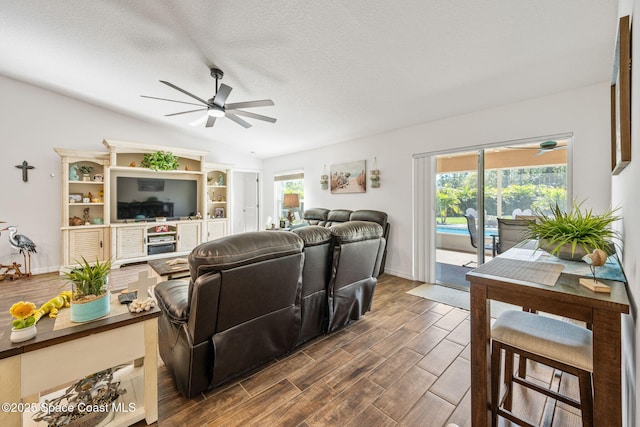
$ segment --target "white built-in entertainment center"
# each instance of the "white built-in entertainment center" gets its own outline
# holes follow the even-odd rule
[[[225,236],[229,233],[230,201],[230,170],[228,165],[208,164],[205,160],[207,152],[173,147],[164,147],[124,141],[103,140],[107,152],[94,152],[55,148],[62,161],[62,268],[74,265],[84,257],[88,261],[111,259],[114,266],[166,257],[187,255],[193,248],[202,242]],[[146,153],[171,152],[178,160],[179,167],[174,170],[152,170],[140,165]]]

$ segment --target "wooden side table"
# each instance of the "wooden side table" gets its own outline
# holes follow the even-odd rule
[[[471,288],[471,367],[473,374],[471,378],[472,423],[474,427],[491,425],[490,414],[490,378],[491,368],[490,357],[491,323],[490,300],[500,301],[585,322],[592,325],[593,339],[594,426],[622,426],[621,343],[621,314],[629,314],[629,301],[625,283],[606,280],[611,287],[611,294],[593,292],[580,285],[578,275],[561,273],[555,282],[548,285],[506,277],[498,267],[501,259],[510,258],[517,251],[520,262],[525,263],[531,259],[536,245],[526,242],[511,249],[480,267],[481,271],[471,270],[466,276]]]
[[[43,404],[46,396],[40,397],[42,391],[65,387],[69,383],[96,372],[123,364],[130,364],[130,375],[126,379],[127,393],[121,397],[130,400],[117,408],[111,426],[127,426],[144,419],[148,424],[158,421],[158,402],[157,391],[158,339],[157,318],[161,312],[157,307],[147,312],[132,314],[127,311],[94,321],[54,330],[55,319],[43,318],[38,323],[38,334],[34,339],[14,344],[9,341],[9,330],[0,337],[0,401],[4,404],[0,414],[0,425],[6,426],[37,425],[31,418]]]

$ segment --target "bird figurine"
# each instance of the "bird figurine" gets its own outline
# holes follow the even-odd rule
[[[582,260],[589,265],[593,278],[593,280],[587,279],[580,279],[581,284],[596,292],[610,292],[610,287],[600,282],[596,278],[596,267],[604,265],[606,262],[608,257],[606,252],[600,249],[594,249],[592,253],[587,254],[581,258]]]
[[[25,236],[21,234],[17,234],[17,228],[14,226],[10,226],[0,230],[1,231],[9,231],[9,240],[10,246],[14,249],[18,250],[23,256],[25,264],[27,271],[25,275],[29,278],[31,275],[31,265],[30,261],[31,253],[37,253],[35,244],[32,240]],[[28,265],[27,262],[27,256],[28,258]]]

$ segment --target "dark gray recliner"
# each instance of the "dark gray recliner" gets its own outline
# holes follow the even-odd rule
[[[300,331],[300,301],[302,288],[303,240],[293,233],[261,231],[232,235],[199,245],[188,255],[191,279],[162,282],[155,287],[155,295],[162,313],[159,319],[159,346],[160,354],[179,391],[189,398],[245,372],[260,364],[290,351],[295,347]]]
[[[310,208],[312,209],[305,210],[303,215],[304,221],[312,225],[318,225],[328,227],[341,223],[351,221],[368,221],[377,223],[381,225],[383,229],[383,236],[388,243],[391,224],[388,221],[388,215],[384,212],[373,210],[356,210],[354,211],[343,209]],[[385,247],[385,249],[380,267],[380,274],[384,273],[387,252]]]
[[[298,345],[321,335],[327,331],[328,314],[327,291],[331,271],[332,243],[332,236],[330,229],[316,225],[293,230],[304,242],[304,252],[305,256],[303,272],[301,306],[301,322],[300,335],[298,339]]]
[[[383,227],[375,222],[361,221],[349,221],[329,228],[333,236],[334,243],[332,260],[331,275],[328,290],[329,319],[328,332],[337,330],[362,317],[366,312],[370,310],[386,243],[383,234]]]

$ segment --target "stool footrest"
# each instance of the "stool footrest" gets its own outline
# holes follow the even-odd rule
[[[499,415],[508,420],[520,426],[525,427],[538,427],[537,425],[526,422],[528,421],[522,420],[522,419],[515,416],[511,411],[500,408],[499,408],[497,412],[497,415]]]
[[[528,380],[515,376],[514,375],[512,381],[528,388],[530,388],[538,392],[546,395],[556,400],[574,407],[580,409],[581,405],[579,401],[570,398],[547,388],[540,387],[540,386]]]

